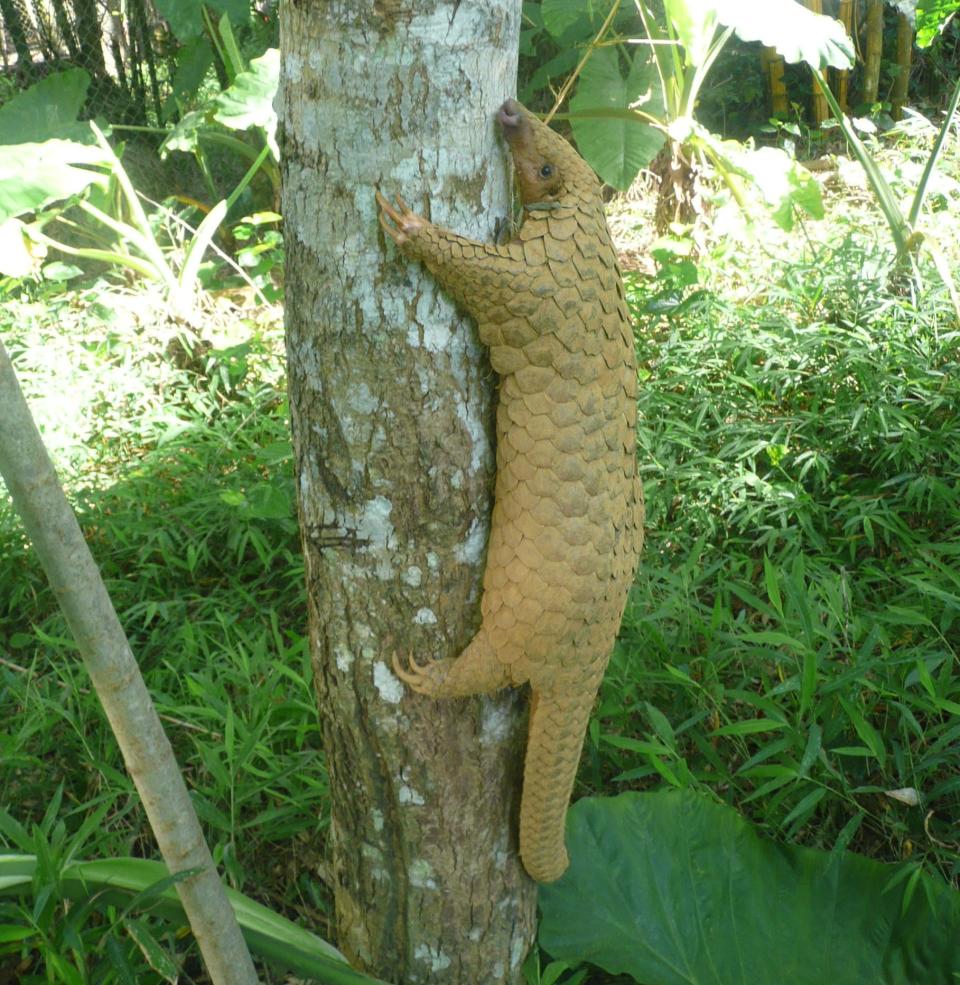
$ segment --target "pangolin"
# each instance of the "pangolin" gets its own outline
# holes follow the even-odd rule
[[[455,698],[530,683],[532,700],[520,819],[520,856],[527,872],[541,883],[558,879],[569,864],[564,842],[564,822],[591,709],[613,646],[642,547],[644,511],[642,489],[637,472],[635,435],[637,372],[633,335],[617,260],[606,223],[598,178],[568,143],[512,98],[496,114],[512,155],[524,218],[516,238],[500,246],[472,241],[433,224],[411,211],[399,196],[395,208],[377,192],[381,226],[407,257],[422,261],[451,296],[474,318],[499,378],[495,494],[483,587],[481,628],[458,658],[404,666],[394,658],[396,673],[415,691],[434,698]]]

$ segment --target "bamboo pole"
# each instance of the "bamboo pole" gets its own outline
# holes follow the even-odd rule
[[[862,99],[868,106],[877,103],[879,95],[879,80],[883,41],[883,25],[884,21],[883,0],[867,0],[865,60]]]
[[[258,980],[253,963],[209,851],[171,747],[77,519],[67,501],[18,382],[6,349],[0,340],[0,473],[54,590],[137,789],[164,860],[171,874],[196,869],[196,874],[176,882],[176,888],[214,985],[256,985]]]
[[[903,107],[908,98],[910,72],[911,68],[914,32],[913,27],[908,18],[902,13],[898,13],[897,43],[897,71],[894,81],[891,97],[891,114],[894,121],[902,119]]]
[[[811,81],[811,114],[813,125],[818,126],[829,117],[829,107],[815,79]],[[823,14],[823,0],[804,0],[804,5],[816,14]]]
[[[763,72],[768,84],[770,100],[771,115],[787,117],[789,109],[786,87],[784,81],[784,61],[774,47],[763,47],[761,54],[761,63]]]
[[[846,113],[849,109],[849,69],[835,69],[833,74],[835,95],[841,108]],[[854,0],[839,0],[838,17],[851,39],[854,35]]]

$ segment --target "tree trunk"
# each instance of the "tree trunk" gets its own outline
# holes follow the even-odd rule
[[[884,17],[883,0],[867,0],[866,42],[865,49],[865,64],[863,82],[862,101],[869,106],[875,104],[878,100],[880,71],[882,54]]]
[[[894,120],[902,119],[904,105],[908,98],[914,32],[913,27],[908,17],[901,13],[898,16],[897,47],[897,72],[894,83],[891,98],[892,108],[891,115]]]
[[[363,0],[352,5],[291,3],[281,6],[281,119],[287,276],[286,313],[290,400],[309,598],[310,635],[331,780],[333,873],[339,944],[357,966],[395,983],[519,983],[520,965],[533,939],[535,890],[517,858],[517,822],[526,710],[518,693],[461,702],[435,702],[408,692],[390,670],[394,653],[419,659],[457,655],[475,633],[491,496],[492,373],[470,322],[458,314],[427,273],[386,246],[377,221],[374,190],[404,194],[418,211],[473,238],[492,240],[496,218],[509,214],[507,157],[495,138],[494,111],[515,89],[520,0]]]

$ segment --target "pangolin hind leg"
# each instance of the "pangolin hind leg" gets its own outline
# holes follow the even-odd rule
[[[564,691],[533,690],[528,743],[525,764],[520,823],[520,853],[526,871],[538,882],[550,882],[559,878],[567,868],[568,858],[564,843],[565,817],[579,763],[584,738],[597,687],[581,689],[572,687]]]
[[[496,692],[510,684],[509,668],[499,660],[485,632],[482,628],[458,657],[429,662],[422,665],[411,659],[409,669],[403,666],[395,653],[393,659],[393,668],[397,676],[417,692],[435,698],[452,698]]]

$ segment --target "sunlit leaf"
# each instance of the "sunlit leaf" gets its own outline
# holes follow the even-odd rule
[[[889,885],[899,869],[855,855],[785,846],[763,838],[733,810],[689,790],[582,799],[569,811],[567,839],[571,867],[558,882],[540,887],[541,923],[540,944],[552,957],[571,962],[586,960],[609,972],[660,985],[821,985],[954,985],[960,970],[960,896],[918,870],[909,900],[903,887]]]

